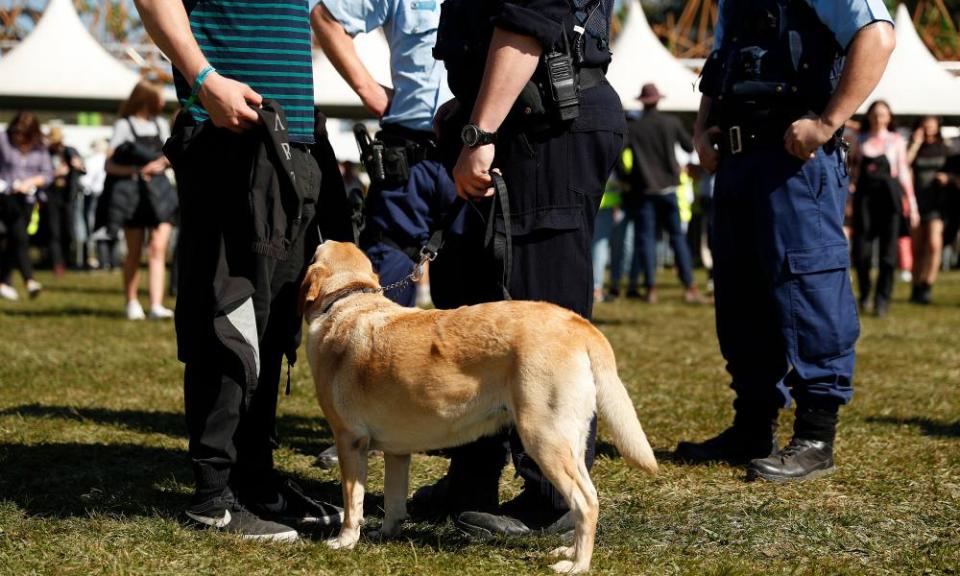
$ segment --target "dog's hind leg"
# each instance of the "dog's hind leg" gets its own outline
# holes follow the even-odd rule
[[[558,549],[553,552],[571,559],[555,563],[552,567],[557,573],[579,573],[589,570],[592,556],[599,510],[599,504],[596,491],[590,479],[583,461],[584,443],[580,438],[581,434],[570,434],[569,430],[551,429],[524,430],[518,425],[518,431],[527,453],[536,461],[545,475],[565,498],[575,520],[575,538],[573,546]]]
[[[384,453],[385,465],[384,482],[385,515],[381,530],[382,537],[393,537],[399,532],[402,521],[407,517],[406,502],[409,486],[409,473],[410,455],[393,455]]]
[[[360,528],[363,518],[363,505],[367,471],[367,453],[369,438],[356,436],[347,430],[335,430],[335,437],[341,474],[344,510],[344,518],[339,535],[326,541],[327,545],[334,549],[352,549],[360,538]]]

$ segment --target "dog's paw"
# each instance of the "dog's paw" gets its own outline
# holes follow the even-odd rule
[[[325,544],[330,548],[336,550],[352,550],[355,546],[359,538],[340,536],[335,537],[325,541]]]
[[[575,550],[574,546],[562,546],[555,549],[550,552],[550,556],[568,558],[574,558]]]
[[[568,560],[563,560],[552,565],[551,567],[556,573],[565,574],[575,574],[585,572],[589,569],[589,565],[585,566],[576,564],[574,561]]]

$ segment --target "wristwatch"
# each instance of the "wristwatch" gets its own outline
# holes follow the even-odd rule
[[[464,126],[461,132],[461,139],[464,145],[470,148],[474,148],[495,143],[497,138],[496,132],[486,132],[482,130],[475,124],[470,123]]]

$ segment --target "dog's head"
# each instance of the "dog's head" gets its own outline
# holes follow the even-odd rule
[[[352,289],[379,288],[379,279],[366,255],[354,244],[327,240],[318,247],[308,268],[300,290],[299,307],[301,314],[308,313],[313,306],[322,302],[329,296]]]

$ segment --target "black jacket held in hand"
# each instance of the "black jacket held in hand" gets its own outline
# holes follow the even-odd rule
[[[259,113],[262,123],[244,134],[236,134],[207,122],[198,123],[187,114],[181,114],[164,149],[176,172],[181,203],[180,276],[176,322],[180,359],[186,361],[210,349],[210,338],[222,339],[216,331],[217,322],[252,298],[258,333],[262,339],[269,318],[272,334],[282,334],[283,349],[292,354],[298,341],[300,318],[296,310],[296,289],[311,254],[320,239],[319,221],[328,222],[332,237],[350,241],[353,236],[348,202],[342,185],[335,186],[340,173],[333,168],[322,176],[318,163],[328,164],[329,147],[317,146],[307,151],[288,144],[284,111],[275,102],[266,101]],[[322,188],[332,196],[328,202],[320,197]],[[278,305],[278,298],[290,302]],[[277,333],[279,323],[286,327]]]

